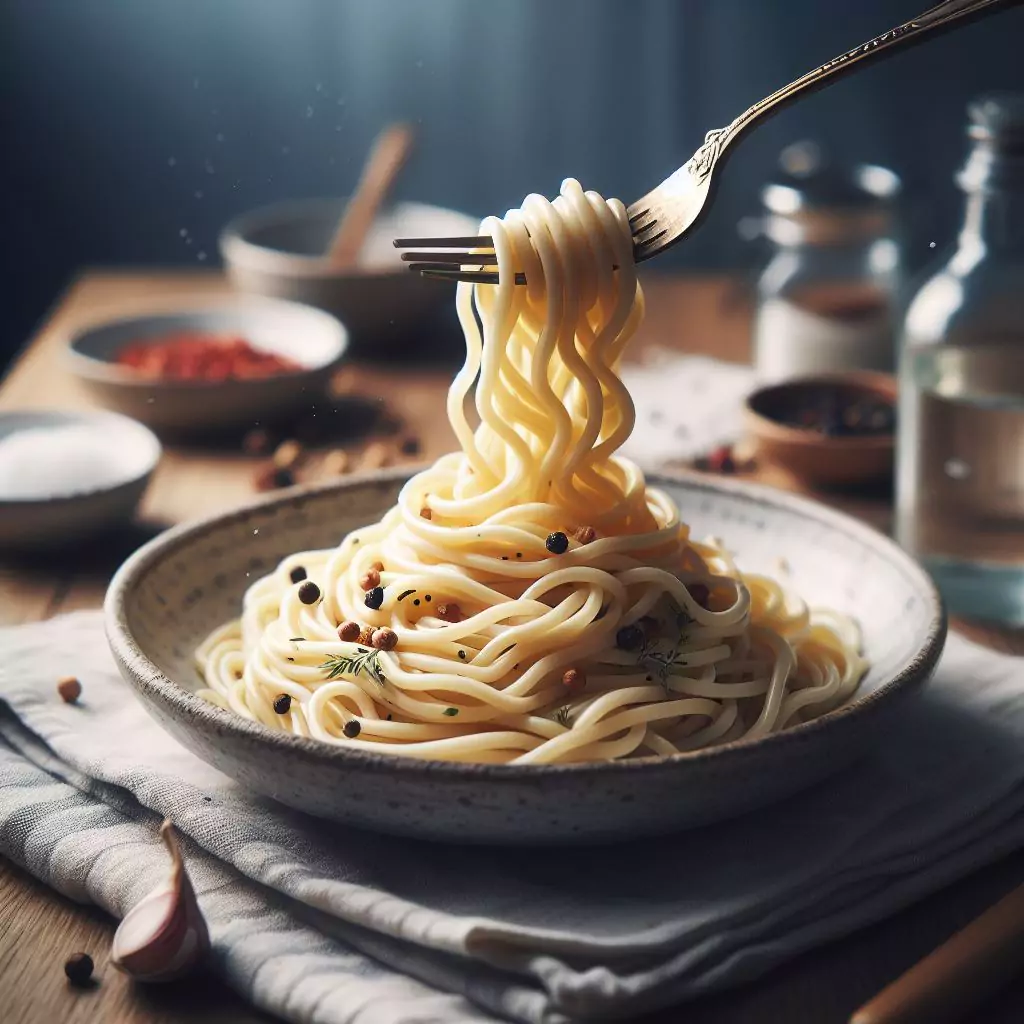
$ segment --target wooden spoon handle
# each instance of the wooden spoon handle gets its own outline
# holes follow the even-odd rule
[[[401,123],[388,127],[378,136],[362,173],[358,186],[347,206],[326,254],[326,258],[336,266],[347,267],[355,263],[366,236],[380,207],[411,150],[413,135],[411,128]]]
[[[1024,969],[1024,886],[1019,886],[914,966],[857,1011],[850,1019],[850,1024],[947,1024],[958,1019],[968,1010]]]

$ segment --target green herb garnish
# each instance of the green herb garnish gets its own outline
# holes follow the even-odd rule
[[[415,593],[415,589],[411,589],[402,593],[398,596],[397,601],[400,602],[412,594]]]
[[[290,642],[296,642],[305,641],[306,638],[300,636],[296,637],[289,638]]]
[[[443,713],[445,716],[452,717],[459,715],[459,709],[454,707],[448,707],[444,709]]]
[[[379,664],[379,651],[362,648],[357,648],[356,653],[349,655],[345,654],[331,655],[319,667],[326,672],[329,680],[338,678],[342,676],[354,676],[365,675],[381,685],[386,681]]]
[[[568,705],[556,709],[554,717],[556,721],[563,726],[569,728],[571,712]]]

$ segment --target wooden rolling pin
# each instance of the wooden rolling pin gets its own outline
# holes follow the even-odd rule
[[[950,1024],[1024,970],[1024,885],[1015,889],[901,976],[850,1017],[850,1024]]]

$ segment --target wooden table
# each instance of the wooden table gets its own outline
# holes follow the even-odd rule
[[[110,1024],[204,1021],[252,1022],[266,1019],[214,979],[200,979],[185,985],[147,989],[132,986],[105,963],[114,924],[103,912],[73,904],[39,884],[22,870],[0,858],[0,1016],[7,1024],[100,1021]],[[1014,885],[1024,882],[1024,850],[886,921],[802,957],[743,989],[686,1005],[685,1017],[692,1024],[759,1022],[841,1024],[859,1004]],[[226,287],[217,273],[89,273],[75,281],[18,359],[0,389],[0,410],[40,407],[88,407],[90,398],[60,365],[61,348],[70,328],[135,301],[158,296],[218,292]],[[648,318],[636,352],[658,343],[743,362],[748,356],[749,310],[726,279],[655,278],[648,281]],[[239,452],[169,448],[140,509],[143,531],[227,508],[252,497],[255,460]],[[36,621],[75,609],[99,606],[109,576],[126,550],[91,553],[73,561],[0,566],[0,624]],[[380,396],[404,421],[404,433],[418,437],[422,457],[434,458],[453,446],[442,403],[451,370],[361,366],[351,369],[348,387],[363,397]],[[61,965],[68,954],[81,949],[93,954],[102,983],[92,992],[73,991],[64,982]],[[1024,971],[1021,980],[973,1018],[992,1024],[1009,1024],[1024,1019]],[[883,527],[887,520],[886,502],[849,496],[826,499]],[[1024,653],[1024,636],[959,624],[976,638],[1002,649]],[[657,1014],[651,1021],[675,1021],[682,1010]],[[767,481],[790,487],[793,482],[761,472]],[[352,443],[356,456],[363,441]]]

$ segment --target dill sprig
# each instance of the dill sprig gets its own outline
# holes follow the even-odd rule
[[[638,664],[642,666],[658,677],[661,684],[668,690],[668,678],[673,669],[681,669],[686,668],[688,663],[685,657],[681,657],[680,650],[687,637],[683,632],[672,646],[654,641],[644,641],[638,655]]]
[[[567,728],[570,726],[571,718],[571,711],[568,704],[557,709],[554,714],[555,720],[562,726]]]
[[[353,655],[346,654],[330,655],[320,666],[327,674],[327,680],[335,679],[344,676],[355,676],[364,675],[383,685],[385,681],[385,677],[380,667],[378,650],[359,647]]]

